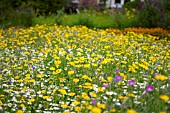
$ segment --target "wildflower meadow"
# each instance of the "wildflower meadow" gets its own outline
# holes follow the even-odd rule
[[[170,113],[170,41],[165,39],[158,39],[158,37],[147,34],[129,32],[116,34],[114,31],[95,29],[90,29],[84,26],[65,27],[54,25],[38,25],[28,28],[18,28],[0,29],[0,112],[7,113]]]

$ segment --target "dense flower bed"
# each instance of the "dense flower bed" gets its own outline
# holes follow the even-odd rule
[[[124,30],[120,30],[111,28],[106,31],[110,32],[114,32],[118,34],[129,32],[139,33],[146,34],[150,34],[151,35],[160,37],[161,36],[170,36],[170,31],[160,28],[149,28],[151,29],[147,28],[125,28]]]
[[[145,112],[154,113],[168,113],[170,104],[170,79],[169,75],[170,69],[170,42],[165,40],[153,40],[158,37],[149,35],[137,34],[133,32],[115,34],[114,32],[108,32],[107,30],[89,29],[83,26],[75,27],[49,26],[44,25],[28,28],[30,29],[16,29],[10,28],[7,30],[0,30],[0,63],[1,61],[0,70],[0,111],[7,113],[8,112],[26,113],[37,112],[49,113],[54,112],[61,113],[77,112],[88,113],[114,112],[127,113],[141,113]]]

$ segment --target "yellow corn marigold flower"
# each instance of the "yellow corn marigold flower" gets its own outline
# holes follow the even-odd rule
[[[1,93],[0,98],[4,98],[4,95],[2,94]]]
[[[128,98],[125,96],[118,96],[118,98],[123,100]]]
[[[82,88],[82,85],[77,86],[80,88]]]
[[[127,112],[128,113],[138,113],[136,111],[132,109],[128,109]]]
[[[75,107],[75,111],[78,112],[82,111],[81,110],[81,108],[79,107]]]
[[[106,108],[105,104],[103,104],[97,103],[97,107],[100,108],[105,109]]]
[[[168,78],[164,75],[157,75],[156,74],[155,79],[163,81],[167,79]]]
[[[36,81],[34,79],[30,79],[28,82],[32,83]]]
[[[96,107],[95,107],[90,111],[93,113],[101,113],[102,111],[100,108]]]
[[[76,95],[74,94],[76,93],[70,93],[67,95],[72,96]]]
[[[27,101],[31,102],[35,102],[35,100],[36,99],[32,98]]]
[[[20,82],[20,83],[24,81],[20,79],[16,81],[19,82]]]
[[[92,66],[97,67],[97,64],[93,63],[92,62]]]
[[[54,62],[56,67],[58,68],[60,63],[62,62],[59,60],[55,61]]]
[[[160,112],[158,113],[168,113],[164,111]]]
[[[39,78],[42,78],[46,75],[42,74],[37,74],[38,79]]]
[[[88,82],[87,82],[83,85],[89,86],[93,85],[92,84]]]
[[[83,93],[82,95],[82,99],[83,98],[86,100],[90,100],[90,97],[85,93]]]
[[[19,76],[16,76],[13,78],[18,79],[19,79]]]
[[[56,69],[54,67],[50,67],[50,70],[53,71]]]
[[[70,62],[68,63],[72,66],[75,66],[75,63],[74,62]]]
[[[90,68],[90,64],[86,64],[85,63],[84,68]]]
[[[69,106],[66,104],[61,104],[62,109],[63,108],[67,108]]]
[[[44,93],[47,91],[45,90],[40,91],[43,93]]]
[[[25,105],[24,104],[20,104],[21,107],[25,107]]]
[[[60,78],[60,82],[64,82],[66,79],[67,78]]]
[[[70,111],[63,111],[65,112],[61,112],[64,113],[70,113]]]
[[[109,110],[113,113],[117,111],[116,110],[115,108],[111,108],[111,110]]]
[[[122,75],[123,79],[127,79],[127,75],[126,75],[123,73],[119,73],[121,77]]]
[[[67,94],[66,93],[66,90],[62,89],[60,89],[59,92],[63,95]]]
[[[57,69],[56,71],[53,71],[53,74],[59,74],[61,71],[61,69]]]
[[[79,82],[79,79],[75,78],[74,80],[73,78],[73,82],[77,82],[75,83]]]
[[[93,97],[97,97],[96,93],[92,92],[88,93]]]
[[[87,108],[87,109],[92,110],[93,108],[92,104],[91,106],[90,104]]]
[[[128,96],[133,97],[134,97],[134,94],[133,93],[129,93]]]
[[[68,71],[68,75],[70,75],[74,74],[74,71]]]
[[[90,78],[87,79],[92,82],[92,79]]]
[[[98,89],[100,92],[104,92],[104,89],[102,87],[98,87]]]
[[[1,100],[0,101],[0,106],[4,105],[3,104]]]
[[[15,113],[25,113],[21,110],[19,110]]]
[[[29,77],[30,77],[30,74],[27,74],[24,76]]]
[[[43,96],[42,98],[46,100],[50,98],[50,96]]]
[[[160,95],[160,99],[165,100],[163,101],[168,101],[169,100],[169,96],[165,95]]]
[[[111,82],[113,78],[109,76],[108,75],[107,79],[110,83]]]
[[[83,79],[87,79],[90,78],[86,75],[83,75],[82,77]]]
[[[77,105],[79,105],[81,103],[77,101],[73,101],[72,104]]]

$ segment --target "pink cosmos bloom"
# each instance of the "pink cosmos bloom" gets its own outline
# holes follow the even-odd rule
[[[142,93],[145,94],[154,90],[154,86],[146,86],[146,90]]]
[[[122,78],[122,76],[120,76],[116,75],[114,79],[114,82],[119,82]]]
[[[135,84],[135,80],[130,80],[129,82],[128,80],[128,85],[130,85],[130,86]]]
[[[154,86],[146,86],[146,92],[150,92],[154,90]]]
[[[106,88],[108,88],[110,85],[106,83],[106,84],[101,85]]]
[[[117,73],[120,71],[117,69],[114,71]]]

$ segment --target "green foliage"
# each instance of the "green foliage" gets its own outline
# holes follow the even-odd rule
[[[158,23],[160,19],[162,16],[159,12],[159,9],[152,5],[146,4],[144,4],[143,9],[140,11],[139,16],[139,20],[140,24],[138,24],[142,27],[148,27],[149,28],[158,27]]]
[[[56,23],[59,25],[68,26],[81,25],[86,26],[90,28],[97,28],[101,29],[114,28],[123,29],[127,27],[132,27],[137,26],[137,21],[136,17],[128,18],[122,14],[106,15],[108,14],[94,14],[80,13],[82,14],[65,15],[61,16],[57,18],[56,19]]]
[[[34,15],[33,20],[33,26],[37,24],[40,25],[46,24],[51,25],[55,23],[55,20],[56,16],[54,15],[50,15],[52,16],[43,16],[35,17]]]
[[[164,15],[161,19],[159,25],[160,23],[160,27],[167,29],[169,29],[170,31],[170,12],[166,12],[165,14],[164,12]]]
[[[1,0],[0,3],[0,24],[3,24],[1,23],[9,18],[6,18],[10,15],[9,14],[12,10],[10,6],[11,6],[11,3],[6,0]]]
[[[141,0],[136,0],[134,1],[125,3],[123,6],[124,9],[126,9],[130,10],[134,8],[135,9],[137,9],[139,7],[140,1]]]
[[[64,26],[70,26],[81,25],[86,26],[90,28],[96,28],[103,29],[112,28],[123,29],[127,27],[134,27],[138,26],[137,16],[132,17],[128,17],[128,16],[120,12],[122,12],[123,11],[118,12],[115,12],[112,14],[107,13],[107,11],[102,12],[104,13],[93,11],[95,10],[91,10],[86,13],[82,12],[79,14],[66,15],[63,13],[61,13],[62,11],[59,13],[57,13],[61,15],[57,15],[56,20],[56,24]]]
[[[116,14],[114,14],[114,21],[116,22],[118,26],[116,28],[120,29],[124,29],[124,28],[136,26],[136,21],[135,17],[133,17],[129,18],[124,15],[125,14],[118,13]]]
[[[170,19],[170,15],[169,17],[170,11],[170,1],[168,0],[145,0],[145,2],[140,2],[139,0],[135,0],[137,1],[131,2],[126,3],[123,7],[125,9],[131,9],[135,8],[137,12],[138,12],[136,16],[138,21],[138,23],[137,27],[145,27],[150,28],[161,27],[166,29],[170,29],[170,24],[168,20]]]
[[[94,27],[93,26],[92,18],[91,20],[89,16],[91,15],[82,15],[80,16],[79,16],[78,20],[78,24],[81,25],[86,26],[90,28]]]
[[[79,11],[82,13],[78,14],[66,15],[63,6],[68,6],[69,2],[69,0],[10,0],[12,1],[5,0],[1,0],[0,3],[0,27],[3,28],[11,26],[21,26],[28,27],[37,24],[53,24],[55,23],[59,25],[67,26],[81,25],[86,26],[90,28],[99,28],[103,29],[110,28],[114,28],[123,29],[129,27],[148,27],[146,28],[161,27],[166,29],[170,29],[170,1],[168,0],[146,0],[146,2],[140,2],[140,0],[136,0],[133,2],[127,2],[123,7],[123,9],[118,12],[112,14],[104,13],[98,14],[93,10],[91,10],[86,13]],[[134,16],[129,17],[125,14],[129,11],[134,12]]]
[[[32,21],[33,13],[32,8],[31,8],[29,3],[23,2],[20,0],[18,0],[16,3],[15,0],[7,1],[9,0],[3,0],[1,1],[0,2],[0,28],[6,28],[12,26],[17,26],[28,27],[32,25]]]
[[[39,16],[43,15],[48,16],[46,15],[57,14],[57,13],[58,10],[65,6],[68,1],[69,0],[9,0],[1,0],[0,3],[0,27],[3,28],[9,27],[12,26],[22,26],[27,27],[32,26],[33,22],[33,16],[36,15],[36,16],[39,15]]]
[[[28,27],[32,26],[32,22],[33,22],[32,18],[32,14],[30,13],[24,12],[20,12],[18,13],[13,14],[9,17],[11,17],[10,21],[10,23],[11,21],[10,26],[19,26]]]
[[[118,26],[118,22],[117,24],[114,18],[114,16],[110,15],[96,15],[94,16],[95,18],[93,20],[93,24],[94,26],[93,27],[102,29],[113,28],[117,28]]]
[[[7,17],[5,18],[7,19],[3,19],[1,20],[1,24],[0,28],[5,28],[13,26],[28,27],[32,26],[33,18],[32,19],[33,15],[30,13],[25,12],[21,12],[11,11],[14,13],[12,13]]]
[[[34,6],[36,11],[36,15],[46,15],[46,16],[50,14],[56,14],[58,10],[59,10],[67,4],[66,0],[42,0],[44,1],[40,0],[35,0],[32,5]]]

